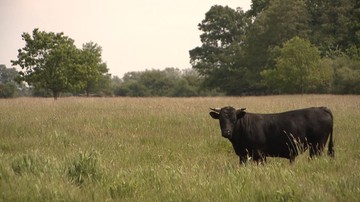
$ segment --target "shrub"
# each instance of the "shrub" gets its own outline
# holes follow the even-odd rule
[[[100,173],[97,163],[98,163],[98,156],[97,152],[93,151],[89,152],[84,152],[86,153],[80,152],[79,154],[72,162],[68,167],[67,170],[67,174],[71,181],[79,185],[82,185],[85,181],[89,180],[92,181],[100,179],[101,174]]]
[[[41,166],[39,161],[35,158],[29,155],[23,155],[21,156],[15,157],[11,164],[11,167],[15,173],[21,175],[25,173],[30,173],[37,174],[40,170],[41,172]]]

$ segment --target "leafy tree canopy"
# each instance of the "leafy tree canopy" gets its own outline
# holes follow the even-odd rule
[[[38,88],[43,88],[51,90],[55,100],[59,96],[60,92],[80,88],[84,85],[79,78],[80,74],[79,54],[78,50],[75,46],[73,40],[62,33],[57,33],[41,31],[34,29],[32,35],[25,33],[22,34],[22,39],[26,42],[25,47],[18,50],[18,59],[13,61],[12,60],[13,65],[19,65],[23,71],[20,71],[21,78],[30,85],[33,85]]]
[[[18,86],[16,82],[15,83],[17,76],[18,78],[18,73],[15,68],[6,68],[6,66],[1,64],[0,67],[0,98],[10,98],[15,96],[17,89]]]
[[[319,54],[310,54],[316,55],[318,65],[308,64],[308,59],[303,54],[301,59],[307,60],[302,62],[295,62],[294,68],[302,68],[301,71],[312,70],[318,75],[313,78],[304,77],[303,82],[299,79],[296,84],[276,88],[276,92],[337,92],[340,86],[334,82],[343,82],[349,71],[334,69],[333,66],[323,67],[330,63],[325,59],[337,60],[344,57],[354,61],[358,61],[360,50],[360,25],[359,20],[360,12],[360,5],[358,1],[352,0],[337,1],[329,0],[296,0],[292,1],[280,0],[253,0],[250,10],[245,13],[240,9],[235,10],[228,7],[214,6],[205,14],[205,18],[199,25],[199,29],[203,33],[199,36],[203,45],[190,50],[190,62],[193,68],[199,72],[204,78],[204,85],[210,89],[217,89],[229,95],[254,94],[269,92],[275,92],[275,90],[269,91],[269,87],[274,86],[269,79],[273,73],[279,76],[283,69],[289,70],[289,59],[286,52],[290,47],[283,49],[288,42],[294,43],[294,39],[304,39],[303,45],[309,43],[311,47],[316,48]],[[356,79],[350,78],[353,85]],[[305,47],[306,52],[312,50]],[[298,88],[289,90],[284,88]],[[351,71],[357,71],[351,68]]]
[[[245,71],[244,66],[242,66],[242,60],[244,41],[247,27],[250,22],[243,11],[240,9],[234,10],[226,6],[226,7],[215,5],[205,14],[205,18],[199,25],[199,29],[203,32],[200,37],[203,45],[190,50],[190,62],[194,68],[202,75],[205,76],[205,85],[211,88],[218,88],[230,94],[237,94],[236,89],[230,87],[234,86],[230,85],[226,82],[222,81],[222,79],[227,79],[227,77],[232,75],[236,72],[238,75]],[[246,81],[240,76],[236,76],[241,78],[239,79],[232,79],[234,85],[242,85]]]
[[[83,50],[77,48],[74,44],[74,40],[64,35],[64,33],[57,33],[41,31],[38,29],[34,29],[32,35],[28,33],[23,33],[22,38],[25,42],[25,47],[18,50],[18,59],[12,61],[13,65],[18,65],[21,67],[20,78],[32,86],[39,89],[47,89],[52,91],[54,99],[58,98],[61,92],[74,92],[85,88],[88,93],[94,86],[94,82],[100,81],[100,75],[106,74],[107,70],[106,65],[101,63],[101,47],[93,43],[88,43],[83,46]]]
[[[302,39],[298,37],[295,37],[286,42],[282,48],[280,48],[280,55],[276,59],[275,69],[262,71],[261,73],[267,86],[274,91],[282,93],[306,93],[314,91],[326,84],[332,79],[331,69],[325,66],[320,66],[320,53],[318,49],[311,45],[310,41]]]
[[[81,52],[81,63],[84,67],[83,72],[84,75],[83,80],[85,84],[84,89],[87,96],[91,93],[99,94],[101,90],[105,90],[109,88],[111,75],[108,72],[107,64],[102,61],[102,48],[97,44],[93,42],[90,42],[83,45]]]

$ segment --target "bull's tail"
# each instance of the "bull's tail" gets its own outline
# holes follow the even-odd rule
[[[334,148],[333,139],[333,128],[331,128],[329,141],[328,146],[328,155],[333,158],[334,158],[334,156],[335,152],[333,146]]]
[[[329,109],[325,107],[324,108],[325,112],[326,112],[331,116],[332,124],[331,122],[330,134],[328,146],[328,155],[333,158],[334,158],[335,153],[334,149],[333,136],[333,115],[330,109]]]

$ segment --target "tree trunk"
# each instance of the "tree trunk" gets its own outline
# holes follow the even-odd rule
[[[57,100],[58,96],[59,98],[60,92],[60,91],[55,90],[51,90],[53,91],[53,96],[54,100]]]

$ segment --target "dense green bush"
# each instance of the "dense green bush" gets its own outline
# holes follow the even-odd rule
[[[202,78],[193,70],[188,70],[182,71],[178,69],[174,68],[167,68],[164,70],[148,70],[141,72],[130,72],[126,73],[120,82],[115,77],[115,81],[114,94],[117,96],[144,97],[164,96],[167,97],[187,97],[200,96],[206,94],[202,88]]]
[[[101,175],[101,173],[98,166],[98,156],[97,152],[93,151],[89,151],[91,152],[80,152],[77,157],[75,157],[71,163],[67,168],[67,174],[71,181],[81,186],[84,182],[89,181],[95,181],[100,179]]]

